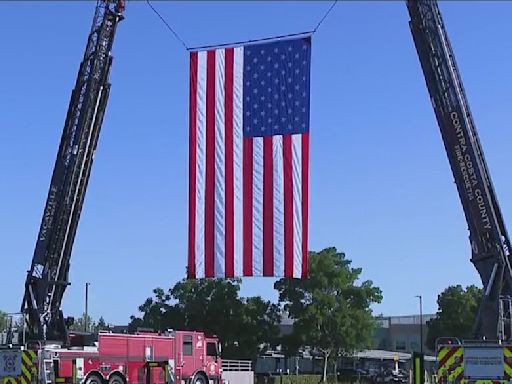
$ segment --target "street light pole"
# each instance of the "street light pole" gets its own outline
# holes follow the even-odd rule
[[[87,282],[85,284],[85,306],[84,325],[84,332],[87,332],[88,328],[88,288],[90,284],[91,283]]]
[[[416,295],[415,297],[419,298],[420,312],[420,353],[423,354],[423,323],[422,304],[422,296],[420,295]]]

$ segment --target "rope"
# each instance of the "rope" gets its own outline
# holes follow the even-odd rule
[[[212,45],[199,46],[191,48],[187,46],[185,42],[169,24],[165,19],[155,8],[151,3],[150,0],[146,0],[147,4],[150,6],[153,11],[160,19],[165,25],[169,31],[171,31],[174,36],[183,46],[187,51],[194,51],[213,48],[232,46],[237,46],[256,43],[264,41],[277,40],[287,39],[288,38],[301,36],[308,37],[316,33],[319,28],[333,9],[336,4],[337,4],[338,0],[334,0],[333,4],[329,8],[313,30],[312,31],[308,31],[277,36],[246,40],[242,41]]]
[[[189,49],[183,40],[174,30],[168,23],[154,7],[151,3],[150,0],[146,0],[147,3],[153,11],[160,19],[166,26],[174,35],[177,40],[180,41],[183,46],[186,50],[190,50]]]
[[[319,22],[315,28],[313,32],[316,32],[321,25],[327,17],[337,3],[338,0],[335,0],[331,6],[324,15],[322,19]]]

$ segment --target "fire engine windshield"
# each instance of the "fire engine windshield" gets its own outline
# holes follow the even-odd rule
[[[213,342],[207,342],[207,346],[206,350],[207,356],[217,356],[219,355],[217,345],[217,343]]]

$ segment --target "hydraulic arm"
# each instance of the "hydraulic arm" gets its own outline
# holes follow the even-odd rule
[[[68,276],[72,248],[83,204],[94,156],[110,90],[109,74],[112,63],[111,51],[118,23],[123,19],[124,0],[98,0],[83,59],[80,65],[75,86],[72,92],[41,224],[30,269],[27,274],[22,309],[26,315],[30,335],[39,340],[52,340],[66,343],[68,339],[67,328],[71,319],[64,319],[61,304],[66,287],[69,285]]]
[[[480,143],[453,53],[437,3],[433,0],[406,0],[410,18],[410,27],[442,137],[469,229],[469,236],[472,252],[471,260],[479,273],[485,292],[474,327],[474,337],[492,340],[507,340],[511,339],[510,308],[512,289],[512,272],[510,262],[510,242]]]

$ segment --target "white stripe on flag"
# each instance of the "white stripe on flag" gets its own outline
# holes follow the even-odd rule
[[[284,276],[284,183],[283,148],[283,135],[275,135],[272,140],[273,166],[273,250],[274,276]]]
[[[253,225],[253,276],[263,276],[263,171],[264,165],[263,160],[264,154],[262,137],[252,137],[253,145]]]
[[[234,48],[234,78],[233,113],[234,117],[233,126],[233,146],[234,154],[233,158],[234,164],[234,268],[235,276],[243,276],[243,48]]]
[[[195,253],[196,277],[201,278],[205,276],[205,269],[204,260],[205,254],[204,243],[205,221],[205,166],[206,160],[205,156],[206,150],[206,58],[207,54],[204,50],[203,52],[198,52],[197,101],[197,161],[196,174],[197,179],[196,188],[196,214],[195,237],[196,241],[195,246]]]
[[[301,278],[302,272],[302,136],[298,134],[296,135],[292,135],[292,162],[293,184],[293,277],[297,278]]]
[[[214,220],[215,231],[214,236],[214,277],[225,277],[225,182],[225,116],[224,112],[225,108],[224,104],[225,61],[225,49],[219,49],[215,51],[216,55],[215,62],[215,197]]]

